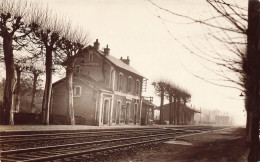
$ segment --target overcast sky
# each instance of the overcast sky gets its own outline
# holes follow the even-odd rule
[[[159,105],[159,98],[155,96],[153,87],[151,86],[151,82],[159,78],[165,78],[188,90],[192,95],[191,101],[188,105],[192,104],[197,109],[203,108],[208,109],[218,109],[223,112],[227,112],[235,117],[235,122],[239,124],[245,123],[245,113],[243,112],[244,106],[243,98],[239,97],[241,91],[234,89],[226,88],[213,85],[195,77],[192,73],[216,82],[219,78],[208,69],[215,68],[213,64],[209,64],[193,55],[180,44],[175,38],[187,45],[194,48],[194,44],[203,49],[205,45],[205,32],[207,29],[199,24],[186,24],[187,21],[180,18],[175,17],[160,10],[146,0],[79,0],[75,1],[69,0],[48,0],[48,2],[53,9],[65,15],[75,24],[83,27],[86,31],[90,33],[91,44],[98,38],[102,48],[108,44],[112,55],[118,58],[130,56],[130,65],[132,66],[149,80],[147,92],[143,95],[150,96],[154,96],[155,104]],[[163,1],[153,1],[160,5],[175,12],[202,18],[209,16],[215,12],[202,0],[195,1],[193,0],[165,0]],[[225,51],[225,49],[217,43],[212,45],[217,49]],[[238,5],[246,5],[246,3],[240,0]],[[164,19],[158,19],[158,15]]]
[[[193,105],[197,109],[218,109],[223,112],[227,112],[234,117],[236,124],[245,124],[245,120],[244,103],[243,98],[239,97],[241,91],[234,89],[226,88],[213,85],[195,77],[194,74],[214,82],[220,79],[212,73],[211,69],[217,69],[218,67],[204,61],[192,54],[179,43],[180,40],[186,47],[205,49],[210,47],[206,45],[205,38],[205,34],[208,29],[199,24],[188,24],[184,19],[175,17],[158,9],[146,0],[45,0],[53,10],[64,15],[73,22],[72,23],[82,27],[90,34],[91,44],[98,38],[102,49],[108,44],[110,50],[110,54],[118,58],[123,57],[123,58],[130,57],[130,65],[142,74],[148,79],[148,90],[142,95],[147,96],[154,96],[154,103],[159,106],[159,97],[156,97],[151,82],[159,78],[168,79],[190,92],[192,96],[191,101],[188,105]],[[155,3],[175,12],[193,16],[199,18],[204,18],[213,14],[213,10],[202,0],[156,0]],[[214,46],[215,50],[226,52],[224,48],[218,43],[212,42],[211,47]],[[237,0],[239,5],[248,5],[242,0]],[[159,20],[158,16],[163,18]],[[56,77],[54,81],[59,80]]]

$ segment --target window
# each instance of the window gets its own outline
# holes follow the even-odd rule
[[[132,77],[130,76],[128,77],[128,81],[127,92],[130,93],[131,93],[132,89]]]
[[[73,89],[73,93],[74,97],[78,97],[81,96],[81,86],[74,86]]]
[[[141,81],[137,80],[136,81],[135,94],[137,94],[138,96],[140,87],[140,82]]]
[[[89,53],[89,62],[93,62],[93,53]]]
[[[121,91],[122,90],[123,80],[123,74],[121,73],[119,73],[118,80],[118,90]]]
[[[112,90],[114,90],[114,78],[115,70],[112,70],[110,76],[110,85],[109,85]]]

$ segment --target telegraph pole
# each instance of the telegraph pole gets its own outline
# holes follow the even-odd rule
[[[201,123],[201,106],[200,108],[200,125]]]
[[[258,161],[259,147],[259,112],[260,106],[259,87],[260,63],[259,40],[260,29],[259,22],[259,12],[260,2],[257,0],[248,0],[248,19],[247,42],[247,52],[243,67],[246,75],[245,82],[246,98],[245,102],[246,108],[248,112],[248,116],[247,116],[249,124],[247,124],[248,128],[248,134],[250,145],[250,150],[248,158],[248,162],[253,162]]]
[[[208,125],[210,124],[210,111],[209,109],[209,114]]]

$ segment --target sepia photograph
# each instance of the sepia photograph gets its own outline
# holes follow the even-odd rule
[[[255,0],[0,0],[0,162],[33,161],[78,161],[163,162],[190,162],[194,161],[203,162],[260,162],[260,0]]]

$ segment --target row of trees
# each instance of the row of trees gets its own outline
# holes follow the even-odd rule
[[[75,124],[73,105],[72,78],[75,58],[80,55],[81,51],[88,43],[88,34],[84,32],[77,27],[72,26],[71,22],[54,13],[53,11],[43,4],[30,2],[21,0],[2,0],[0,3],[0,21],[1,53],[3,62],[4,60],[6,72],[4,93],[3,100],[3,105],[1,111],[1,124],[13,124],[13,111],[15,108],[14,99],[18,97],[17,101],[19,100],[20,82],[19,84],[20,73],[25,69],[31,69],[36,81],[39,75],[45,73],[45,84],[42,108],[42,120],[44,124],[49,124],[49,116],[52,81],[53,70],[59,66],[65,67],[66,71],[67,95],[67,104],[68,124]],[[25,60],[30,60],[30,64],[39,65],[45,65],[44,69],[39,70],[39,68],[25,66],[22,64],[28,64],[22,61]],[[19,102],[16,102],[18,106]]]
[[[163,121],[163,115],[164,109],[163,111],[164,100],[165,98],[168,99],[169,103],[170,111],[169,120],[169,124],[176,124],[185,123],[186,114],[182,118],[182,122],[180,122],[180,114],[184,114],[186,113],[181,113],[181,110],[185,112],[184,108],[185,109],[187,102],[189,102],[191,97],[191,94],[187,91],[174,84],[173,82],[165,80],[158,80],[160,81],[155,81],[151,84],[154,86],[156,95],[160,97],[160,124],[162,124],[166,121]],[[181,105],[183,104],[183,108],[180,107],[182,107]]]

